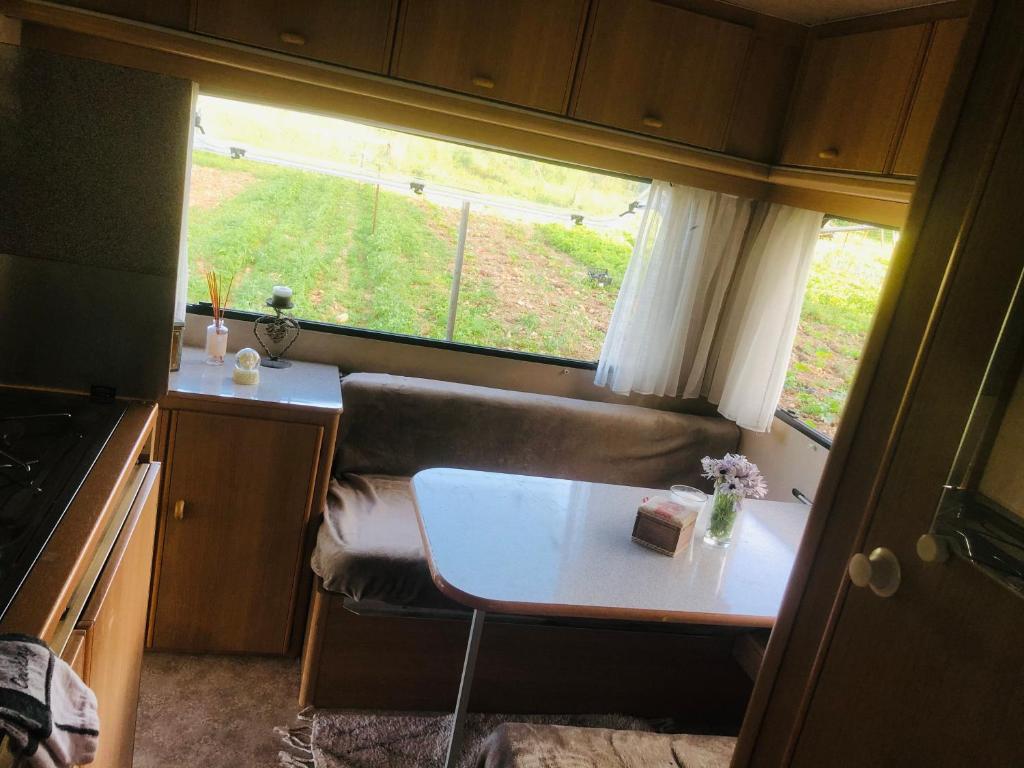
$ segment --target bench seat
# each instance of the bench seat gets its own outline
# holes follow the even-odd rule
[[[702,486],[700,457],[736,450],[740,430],[726,419],[428,380],[377,374],[352,374],[342,381],[344,409],[340,425],[331,486],[312,561],[313,570],[323,579],[324,588],[355,600],[374,600],[397,606],[459,608],[433,587],[411,496],[410,477],[420,470],[433,467],[451,467],[659,488],[678,483]]]
[[[506,723],[495,729],[485,742],[477,757],[476,768],[579,768],[586,766],[594,768],[728,768],[737,741],[734,737],[650,733],[646,732],[517,723]]]

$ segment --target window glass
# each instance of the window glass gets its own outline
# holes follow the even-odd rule
[[[833,437],[876,310],[882,286],[898,237],[898,231],[837,219],[829,219],[821,231],[813,259],[795,341],[780,406],[802,422],[829,438]]]
[[[235,278],[231,308],[265,312],[265,301],[276,283],[293,287],[298,318],[381,331],[591,361],[597,359],[640,220],[649,183],[332,118],[200,95],[189,201],[189,302],[208,301],[204,273],[211,269]]]

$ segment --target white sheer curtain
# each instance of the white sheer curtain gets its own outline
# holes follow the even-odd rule
[[[630,392],[673,396],[681,393],[688,398],[699,394],[717,323],[751,213],[751,201],[728,195],[656,181],[652,186],[634,251],[618,296],[600,358],[595,383],[624,395]]]
[[[810,264],[823,220],[823,214],[776,204],[760,205],[751,224],[751,234],[715,341],[713,358],[703,392],[711,402],[717,403],[719,412],[742,427],[756,431],[769,430],[783,389],[805,291]]]

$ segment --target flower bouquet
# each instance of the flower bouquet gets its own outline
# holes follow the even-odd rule
[[[730,544],[734,525],[742,506],[743,499],[747,497],[763,497],[767,491],[767,486],[756,464],[749,461],[745,456],[737,454],[727,454],[722,459],[702,458],[703,476],[714,481],[715,486],[711,513],[704,536],[704,541],[712,546],[726,547]]]

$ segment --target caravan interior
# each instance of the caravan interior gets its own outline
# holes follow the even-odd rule
[[[1024,570],[1022,237],[1018,187],[1024,166],[1024,5],[1014,0],[270,0],[0,0],[0,766],[257,766],[489,768],[1018,765]]]

